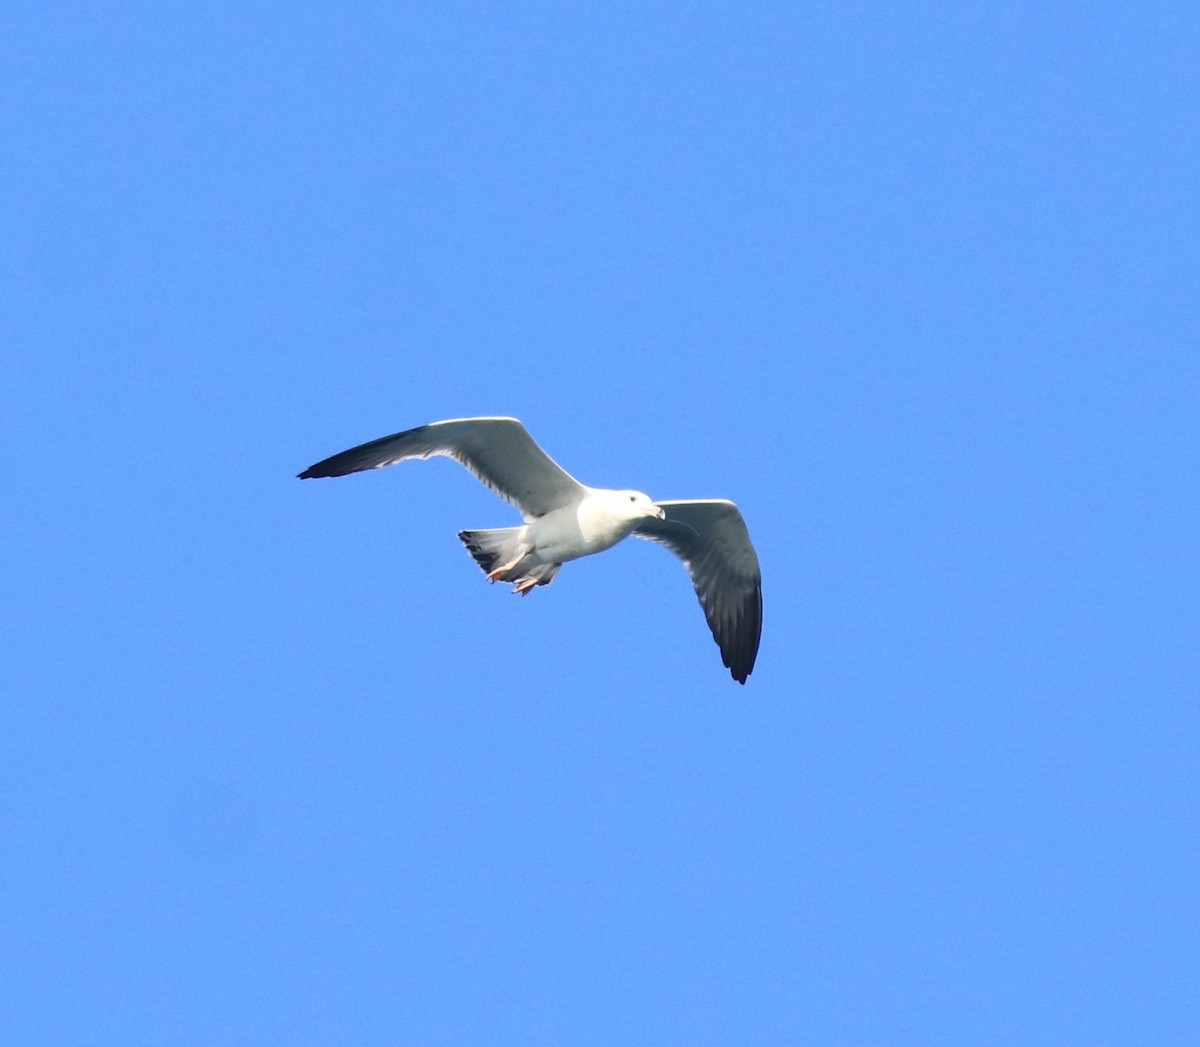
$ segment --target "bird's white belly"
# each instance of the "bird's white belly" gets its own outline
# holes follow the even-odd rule
[[[634,521],[614,519],[600,507],[591,504],[585,499],[578,504],[553,511],[531,522],[528,526],[527,535],[539,560],[548,563],[562,563],[606,550],[624,538],[631,532]]]

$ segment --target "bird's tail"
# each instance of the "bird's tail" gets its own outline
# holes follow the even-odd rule
[[[465,529],[457,535],[484,572],[489,574],[498,567],[513,560],[519,551],[519,542],[521,527],[469,531]]]
[[[461,531],[458,536],[485,574],[490,576],[499,568],[507,564],[513,565],[494,579],[519,584],[524,581],[531,581],[538,585],[546,585],[553,579],[560,565],[531,563],[531,557],[520,557],[523,527],[514,527],[487,530]],[[528,586],[524,586],[522,591],[528,591]]]

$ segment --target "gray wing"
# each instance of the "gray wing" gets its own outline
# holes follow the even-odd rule
[[[520,509],[527,518],[539,516],[578,499],[586,489],[546,455],[516,418],[484,417],[441,421],[387,436],[342,452],[313,465],[298,475],[302,479],[344,475],[358,471],[381,467],[410,459],[443,456],[456,460],[493,491]]]
[[[667,513],[665,520],[649,518],[638,523],[634,535],[663,544],[684,562],[721,655],[734,680],[744,684],[755,663],[760,640],[762,619],[761,570],[744,521],[735,504],[725,500],[655,502]]]

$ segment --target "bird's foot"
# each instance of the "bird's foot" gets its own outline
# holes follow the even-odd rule
[[[519,594],[523,596],[527,595],[535,587],[539,584],[537,579],[527,577],[518,582],[512,590],[513,594]]]
[[[486,575],[487,579],[493,583],[502,579],[502,576],[517,566],[527,553],[522,549],[516,557],[509,562],[495,568]]]

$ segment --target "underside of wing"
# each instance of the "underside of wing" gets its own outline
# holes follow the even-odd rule
[[[521,510],[527,518],[537,517],[578,499],[586,490],[541,449],[518,420],[509,417],[450,419],[436,422],[371,441],[327,458],[299,474],[302,479],[337,476],[384,466],[410,459],[443,456],[457,460],[485,485]]]
[[[634,534],[667,546],[685,564],[723,661],[734,679],[743,685],[754,667],[761,635],[762,617],[761,572],[758,559],[741,513],[732,502],[721,500],[701,501],[658,501],[667,514],[664,520],[648,519],[638,525]]]

